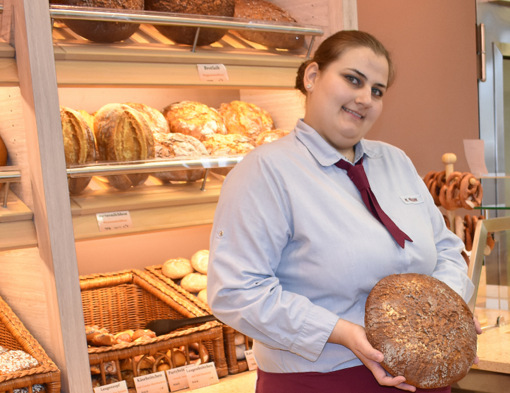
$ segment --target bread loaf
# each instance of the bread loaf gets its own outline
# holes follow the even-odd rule
[[[203,141],[204,145],[211,156],[228,156],[243,155],[254,149],[254,146],[251,141],[247,136],[239,134],[230,134],[224,135],[216,134],[211,136]],[[210,171],[225,176],[229,173],[232,168],[230,167],[225,167],[221,168],[214,168]]]
[[[263,0],[235,0],[235,17],[253,20],[260,20],[284,23],[296,23],[296,20],[287,12],[269,1]],[[304,39],[303,35],[270,32],[259,30],[239,30],[237,33],[246,39],[266,46],[271,48],[294,49],[302,48],[304,44]]]
[[[60,111],[64,144],[64,149],[66,164],[69,167],[75,165],[85,164],[95,162],[96,156],[96,146],[94,134],[92,130],[84,117],[77,111],[67,107],[61,107]],[[92,177],[80,177],[78,178],[68,178],[68,183],[70,194],[79,194],[86,188]]]
[[[165,134],[159,133],[154,133],[155,147],[155,157],[161,159],[185,159],[198,158],[209,155],[204,145],[196,138],[190,135],[186,135],[181,133],[169,133]],[[155,172],[154,176],[165,182],[178,181],[192,182],[204,178],[205,174],[205,169],[186,169],[164,172]]]
[[[209,259],[209,250],[205,249],[204,250],[200,250],[194,253],[191,258],[191,266],[198,272],[203,274],[207,274],[208,263]]]
[[[258,146],[263,144],[270,143],[290,133],[289,132],[288,130],[278,129],[273,129],[275,130],[264,131],[260,133],[257,137],[255,141],[255,145]]]
[[[162,113],[158,110],[148,105],[141,103],[129,102],[125,104],[138,111],[145,116],[153,133],[166,134],[170,132],[168,123]]]
[[[127,105],[112,103],[104,106],[99,109],[94,116],[94,127],[96,131],[99,160],[103,161],[126,162],[141,160],[154,159],[154,139],[148,121],[141,113]],[[108,176],[108,180],[112,186],[121,190],[125,190],[129,188],[144,183],[149,174],[130,174],[128,175],[114,175]]]
[[[178,280],[189,274],[194,272],[194,270],[189,259],[183,258],[173,258],[166,261],[162,266],[162,274],[167,277],[173,280]]]
[[[264,109],[254,104],[238,100],[234,100],[229,103],[222,103],[219,108],[219,112],[222,117],[229,134],[240,134],[249,138],[253,144],[260,133],[274,129],[274,123],[270,114]]]
[[[69,28],[77,34],[91,41],[105,43],[115,42],[125,40],[138,30],[139,24],[133,23],[101,21],[78,20],[66,19],[64,22]],[[123,10],[144,10],[144,0],[50,0],[50,3],[63,5],[87,7],[116,9]]]
[[[404,376],[407,383],[422,389],[430,389],[448,386],[464,377],[468,372],[474,361],[476,354],[477,335],[472,314],[463,299],[446,284],[432,277],[421,274],[408,273],[391,275],[380,280],[371,291],[366,302],[365,327],[368,340],[372,346],[384,354],[383,367],[393,376]]]
[[[191,273],[182,278],[180,283],[181,287],[186,290],[192,293],[197,293],[199,292],[207,287],[207,276],[203,274],[199,273]]]
[[[221,116],[216,109],[202,103],[194,101],[181,101],[169,105],[164,108],[162,112],[168,122],[171,132],[176,133],[181,133],[186,135],[190,135],[202,141],[212,135],[217,134],[227,134],[227,130]]]
[[[146,10],[199,15],[209,16],[234,17],[235,0],[196,0],[192,1],[186,0],[145,0],[145,6]],[[166,25],[154,25],[163,35],[180,44],[192,45],[194,41],[197,28],[195,27],[172,26]],[[227,29],[207,28],[201,27],[196,45],[202,46],[208,45],[221,39],[226,33]]]

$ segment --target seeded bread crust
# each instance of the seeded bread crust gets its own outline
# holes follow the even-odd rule
[[[407,383],[422,389],[438,388],[447,386],[463,378],[468,372],[476,356],[477,335],[472,314],[463,299],[446,284],[428,275],[410,273],[390,275],[379,281],[371,291],[366,301],[365,327],[368,340],[372,346],[384,354],[383,367],[393,376],[405,375]]]

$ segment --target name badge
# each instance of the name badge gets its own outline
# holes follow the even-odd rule
[[[418,204],[423,203],[423,199],[421,195],[417,194],[416,195],[402,196],[400,197],[405,204]]]

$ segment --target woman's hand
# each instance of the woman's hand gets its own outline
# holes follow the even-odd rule
[[[416,387],[405,383],[405,377],[401,376],[394,377],[389,375],[380,363],[385,358],[382,353],[371,346],[367,339],[365,331],[363,327],[352,323],[345,320],[339,319],[328,341],[328,342],[342,345],[350,349],[372,373],[377,381],[382,386],[392,386],[399,389],[413,392],[416,391]]]

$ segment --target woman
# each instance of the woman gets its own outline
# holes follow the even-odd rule
[[[208,297],[213,312],[221,320],[255,340],[254,351],[258,366],[257,392],[368,392],[415,391],[416,387],[406,384],[404,376],[388,376],[380,364],[384,356],[369,344],[363,327],[365,301],[371,289],[382,278],[390,274],[411,272],[429,274],[445,282],[467,301],[474,288],[466,274],[467,266],[460,253],[464,245],[446,226],[426,187],[408,157],[400,150],[385,143],[365,140],[365,136],[381,113],[385,94],[393,79],[393,66],[388,52],[372,35],[358,31],[341,31],[326,39],[317,50],[312,59],[300,66],[295,86],[306,95],[305,115],[291,134],[275,142],[259,147],[245,157],[231,172],[224,182],[211,234]],[[398,240],[365,206],[358,190],[342,168],[335,165],[340,160],[348,161],[348,166],[361,161],[378,202],[400,231]],[[449,387],[438,391],[449,392]]]

